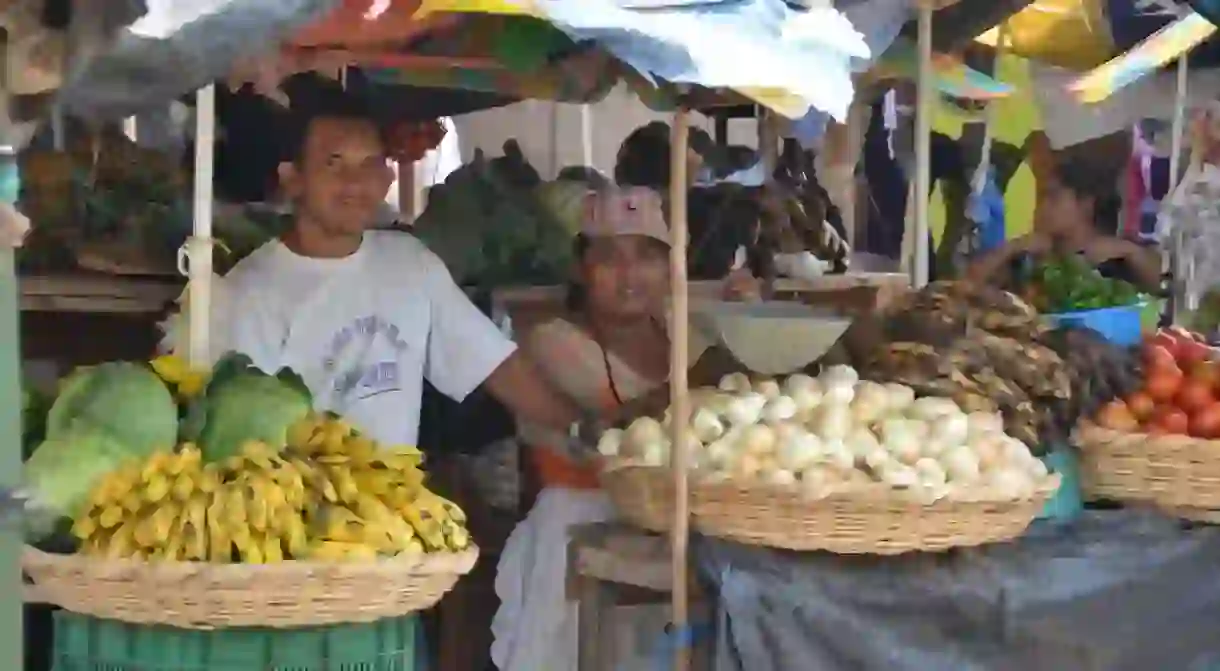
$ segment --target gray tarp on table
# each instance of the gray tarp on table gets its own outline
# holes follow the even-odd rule
[[[937,555],[910,555],[887,558],[788,553],[701,538],[694,548],[700,574],[720,592],[716,671],[1095,671],[1200,671],[1220,669],[1220,528],[1191,527],[1147,512],[1092,512],[1068,527],[1037,522],[1019,542]]]

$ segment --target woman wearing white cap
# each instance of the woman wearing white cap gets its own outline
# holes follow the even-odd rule
[[[606,189],[588,196],[581,232],[575,240],[576,275],[570,286],[565,315],[536,327],[522,344],[550,382],[587,411],[613,417],[644,397],[655,398],[665,386],[669,370],[669,341],[666,316],[669,287],[669,233],[659,195],[646,187]],[[524,422],[520,432],[543,490],[527,518],[513,531],[499,563],[496,590],[502,604],[493,624],[492,660],[501,671],[558,671],[576,668],[575,611],[564,595],[569,526],[611,518],[611,505],[599,490],[596,472],[578,456],[565,452],[563,436]],[[739,366],[721,350],[693,340],[690,344],[691,359],[697,361],[691,382],[711,381]],[[746,273],[734,273],[725,284],[729,298],[757,294],[757,282]]]

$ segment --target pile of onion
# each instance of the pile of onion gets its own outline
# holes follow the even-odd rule
[[[1002,417],[991,413],[966,413],[950,398],[919,397],[906,385],[861,381],[853,368],[834,365],[817,377],[794,375],[782,380],[752,380],[743,375],[726,376],[717,388],[695,390],[688,445],[692,475],[706,482],[732,481],[795,488],[812,499],[859,489],[877,490],[879,484],[914,495],[917,500],[929,503],[947,497],[963,500],[1013,500],[1029,497],[1052,477],[1024,443],[1004,433]],[[662,419],[640,417],[623,430],[614,429],[603,435],[597,449],[607,457],[658,468],[669,463],[668,415]]]

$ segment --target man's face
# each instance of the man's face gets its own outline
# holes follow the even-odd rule
[[[286,192],[303,214],[329,234],[338,236],[362,234],[375,220],[375,216],[393,181],[393,176],[377,127],[369,121],[335,118],[321,118],[311,121],[298,162],[282,167]]]

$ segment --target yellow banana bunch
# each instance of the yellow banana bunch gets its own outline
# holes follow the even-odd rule
[[[153,359],[150,363],[154,372],[182,398],[192,398],[202,392],[207,385],[209,373],[191,369],[185,360],[175,355],[165,355]]]
[[[462,551],[471,545],[465,514],[460,507],[426,488],[421,453],[413,447],[380,445],[339,418],[317,413],[289,427],[287,447],[281,451],[256,440],[243,445],[240,453],[219,463],[204,463],[198,447],[189,444],[156,453],[140,463],[129,463],[102,478],[90,493],[87,510],[74,521],[73,532],[81,541],[81,552],[105,558],[140,558],[149,560],[265,563],[296,559],[316,561],[365,561],[404,554]],[[181,374],[173,360],[163,359],[153,363],[167,380]]]

